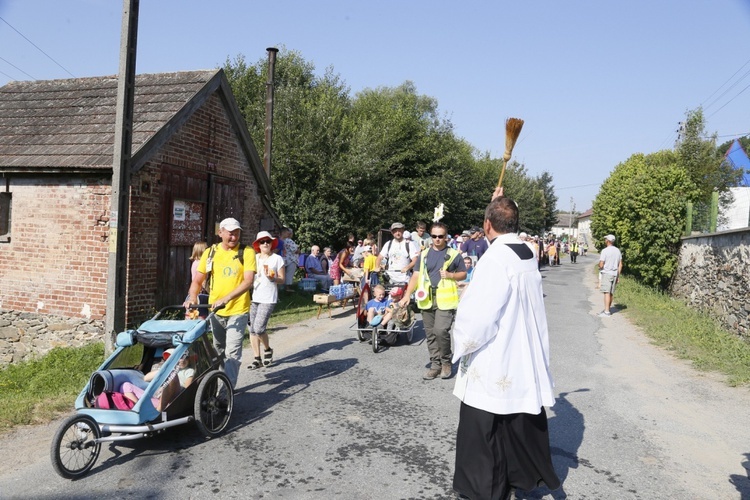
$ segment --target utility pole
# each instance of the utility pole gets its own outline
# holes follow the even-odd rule
[[[125,329],[125,299],[129,206],[130,171],[132,140],[138,16],[140,0],[123,0],[123,14],[122,19],[114,143],[109,238],[109,247],[105,328],[105,349],[108,353],[114,351],[114,339],[117,333]]]
[[[573,213],[575,206],[573,197],[571,197],[570,200],[569,224],[568,233],[568,244],[570,245],[572,241],[572,225]]]

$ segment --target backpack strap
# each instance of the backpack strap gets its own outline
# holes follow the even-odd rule
[[[206,275],[207,275],[204,287],[210,294],[212,281],[213,273],[213,260],[218,244],[213,244],[210,248],[206,263]],[[247,245],[241,243],[238,250],[238,255],[234,257],[238,259],[244,270],[244,255]]]

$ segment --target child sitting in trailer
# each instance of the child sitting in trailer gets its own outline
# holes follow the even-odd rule
[[[391,317],[391,309],[388,307],[392,304],[390,298],[387,298],[385,288],[381,285],[376,285],[373,289],[373,298],[367,302],[366,306],[367,314],[367,320],[370,326],[377,326],[381,324],[387,324]]]
[[[171,374],[162,387],[157,391],[152,399],[152,404],[159,411],[175,398],[176,395],[191,384],[195,374],[195,370],[190,366],[189,359],[189,351],[183,354],[176,367],[176,373]],[[138,401],[145,391],[139,387],[129,382],[122,383],[121,391],[125,397],[134,403]],[[153,367],[151,371],[144,376],[144,381],[149,382],[155,377],[159,370],[160,364]],[[163,356],[165,362],[175,350],[171,348],[164,351]]]

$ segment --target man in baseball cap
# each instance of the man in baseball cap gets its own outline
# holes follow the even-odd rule
[[[598,315],[602,317],[607,317],[611,316],[611,306],[616,285],[619,280],[619,275],[621,274],[623,265],[621,252],[618,248],[614,246],[615,236],[611,234],[605,235],[605,242],[606,246],[600,253],[599,267],[601,275],[601,282],[600,289],[604,296],[604,310]]]
[[[236,385],[241,364],[244,333],[247,327],[250,299],[248,291],[253,285],[256,270],[256,254],[252,246],[240,245],[241,225],[235,218],[225,218],[220,223],[219,235],[221,242],[206,249],[200,259],[195,279],[192,281],[188,296],[184,304],[186,308],[199,302],[197,296],[205,282],[209,289],[209,302],[217,312],[210,317],[213,334],[213,342],[219,354],[224,360],[224,370],[234,389]]]
[[[375,269],[380,269],[385,266],[390,280],[392,284],[399,283],[407,283],[409,279],[409,275],[414,265],[416,257],[419,253],[418,246],[404,239],[404,235],[405,225],[400,222],[393,222],[389,228],[394,238],[384,244],[376,260]]]
[[[226,218],[221,221],[220,226],[220,230],[225,229],[228,231],[242,230],[240,224],[235,218]]]

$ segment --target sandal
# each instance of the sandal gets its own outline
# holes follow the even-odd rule
[[[261,358],[259,357],[255,357],[253,362],[252,363],[248,368],[252,370],[258,369],[262,367]]]
[[[267,367],[271,365],[273,361],[273,349],[269,348],[264,350],[263,361],[263,367]],[[258,359],[260,358],[255,358]]]

